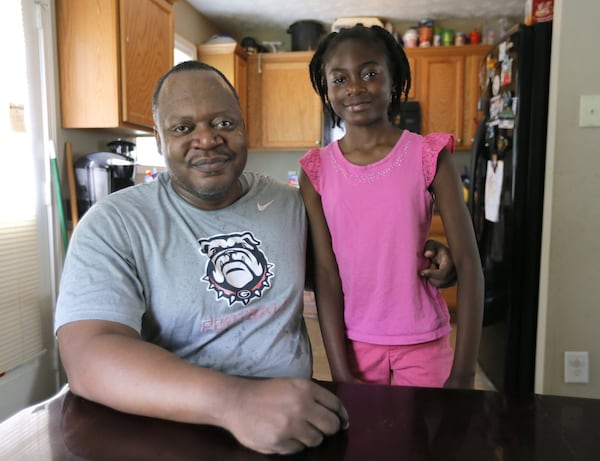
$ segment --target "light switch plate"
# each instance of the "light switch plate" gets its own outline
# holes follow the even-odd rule
[[[579,127],[600,127],[600,95],[580,95],[580,106]]]

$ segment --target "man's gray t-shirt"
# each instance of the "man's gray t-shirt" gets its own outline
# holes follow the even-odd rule
[[[153,182],[132,187],[113,193],[93,206],[80,221],[70,243],[62,275],[55,320],[55,331],[66,323],[80,320],[97,319],[122,323],[138,331],[142,338],[166,349],[189,362],[235,375],[261,377],[310,377],[312,372],[311,350],[302,314],[306,242],[306,224],[305,211],[298,191],[267,177],[252,173],[243,173],[241,180],[245,194],[228,208],[212,211],[200,210],[182,199],[173,189],[168,174],[163,173]]]

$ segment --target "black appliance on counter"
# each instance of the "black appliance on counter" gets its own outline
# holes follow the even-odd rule
[[[512,28],[492,49],[480,67],[481,106],[485,118],[478,127],[472,150],[470,178],[469,207],[473,222],[485,279],[485,295],[483,328],[479,356],[479,365],[498,389],[511,394],[533,393],[536,345],[541,241],[545,167],[552,22],[530,26],[518,25]]]
[[[415,133],[421,134],[421,122],[422,118],[420,105],[418,101],[413,100],[409,100],[402,103],[400,110],[400,114],[394,119],[393,123],[397,126]],[[340,122],[341,127],[332,127],[332,121],[328,112],[324,110],[324,118],[323,141],[322,145],[325,146],[331,142],[340,139],[345,132],[343,122]]]
[[[97,201],[115,191],[134,185],[135,167],[135,160],[133,155],[134,143],[120,139],[107,143],[112,152],[99,152],[86,154],[75,163],[75,170],[77,201],[80,217]]]
[[[400,109],[400,113],[394,122],[398,127],[409,130],[409,131],[420,134],[421,132],[421,110],[419,101],[409,100],[402,103]]]

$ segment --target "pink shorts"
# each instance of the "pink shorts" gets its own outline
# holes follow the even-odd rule
[[[353,375],[357,378],[368,383],[388,384],[425,387],[442,387],[450,374],[453,361],[453,350],[449,343],[449,334],[434,341],[412,345],[379,345],[347,340],[348,357]]]

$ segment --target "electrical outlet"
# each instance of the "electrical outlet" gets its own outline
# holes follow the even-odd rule
[[[565,383],[589,383],[589,371],[588,367],[589,359],[589,353],[586,351],[566,351],[564,354],[564,379]]]
[[[600,95],[580,95],[580,106],[579,127],[600,127]]]

